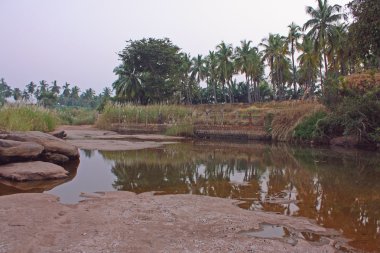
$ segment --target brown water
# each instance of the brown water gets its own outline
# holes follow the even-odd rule
[[[58,195],[63,203],[74,203],[81,199],[80,192],[92,192],[122,190],[139,193],[156,190],[158,194],[197,194],[242,200],[241,208],[268,211],[289,215],[311,218],[324,227],[335,229],[351,240],[350,245],[358,249],[370,252],[380,252],[380,160],[379,153],[339,150],[300,148],[259,144],[245,144],[196,142],[169,145],[164,148],[122,152],[81,151],[81,161],[78,169],[71,172],[71,181],[51,182],[47,185],[0,184],[0,194],[8,194],[20,192],[46,192]],[[262,228],[261,232],[287,234],[286,228],[270,225]],[[313,240],[320,240],[320,236],[303,230],[296,235]]]

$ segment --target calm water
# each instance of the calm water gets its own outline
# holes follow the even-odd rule
[[[77,170],[75,164],[68,166],[72,177],[68,180],[29,184],[10,184],[4,181],[0,182],[0,194],[10,194],[20,192],[46,192],[58,195],[63,203],[77,203],[81,198],[79,193],[123,190],[139,193],[156,190],[160,194],[197,194],[242,200],[240,207],[252,210],[261,210],[275,212],[287,215],[307,217],[326,227],[335,229],[351,240],[350,245],[366,251],[380,252],[380,160],[379,153],[352,151],[340,151],[325,149],[296,148],[287,146],[276,146],[260,144],[245,144],[196,142],[169,145],[164,148],[122,152],[81,151],[81,160]]]

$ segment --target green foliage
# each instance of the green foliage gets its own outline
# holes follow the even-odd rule
[[[94,110],[86,108],[68,107],[64,107],[56,110],[57,112],[57,116],[58,116],[60,120],[60,124],[71,125],[87,125],[94,124],[96,119],[96,114],[98,113]]]
[[[297,125],[294,131],[293,135],[296,139],[301,140],[312,140],[318,137],[319,137],[317,131],[316,132],[318,122],[323,119],[327,116],[326,112],[322,111],[320,111],[315,113],[308,117],[305,117],[301,123]]]
[[[53,131],[57,125],[58,119],[56,115],[53,111],[38,106],[22,105],[16,106],[5,106],[0,109],[0,129],[8,131],[41,131],[46,132]]]
[[[194,125],[190,122],[191,123],[181,122],[183,123],[175,124],[173,125],[166,130],[165,134],[171,136],[185,136],[190,137],[194,136]]]
[[[143,104],[165,102],[163,101],[173,100],[173,94],[177,91],[180,78],[181,54],[179,52],[180,48],[174,45],[169,39],[158,39],[151,38],[135,41],[130,40],[124,50],[119,54],[122,64],[113,71],[118,75],[118,79],[114,82],[113,87],[116,91],[117,98],[122,102],[137,102]]]

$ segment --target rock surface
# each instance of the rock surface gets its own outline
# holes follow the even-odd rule
[[[68,173],[63,167],[50,163],[38,161],[33,162],[11,163],[0,166],[0,177],[1,177],[17,181],[31,181],[36,180],[55,179],[59,179],[68,177]]]
[[[11,140],[25,142],[33,142],[39,144],[43,146],[46,152],[57,153],[64,155],[70,158],[75,158],[79,157],[79,152],[77,148],[65,142],[65,141],[48,134],[37,131],[30,131],[26,132],[16,132],[5,134],[0,134],[0,139]]]
[[[289,244],[285,240],[257,238],[248,235],[243,232],[254,228],[258,229],[260,223],[278,224],[300,231],[316,232],[320,235],[331,235],[328,230],[318,226],[305,219],[245,210],[235,207],[232,200],[190,195],[174,195],[154,196],[150,193],[136,195],[128,192],[111,192],[99,197],[94,197],[74,205],[64,205],[59,203],[55,196],[44,194],[20,194],[0,197],[0,222],[2,229],[0,236],[0,252],[91,252],[95,253],[100,252],[257,252],[337,252],[338,241],[327,238],[323,244],[316,244],[306,241],[301,237],[297,239],[295,245]]]
[[[0,163],[3,162],[11,161],[19,159],[32,159],[37,157],[43,152],[44,148],[43,146],[36,143],[30,142],[23,142],[10,140],[6,140],[0,139]]]

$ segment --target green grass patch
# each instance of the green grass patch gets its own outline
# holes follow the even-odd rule
[[[90,125],[95,124],[97,112],[94,110],[86,108],[66,107],[62,108],[59,108],[56,110],[61,124],[68,125]]]
[[[295,127],[293,136],[297,139],[302,140],[311,140],[317,137],[316,134],[317,125],[319,121],[323,119],[327,116],[326,112],[322,111],[317,111],[319,112],[316,112],[310,116],[306,117]]]
[[[42,107],[30,105],[15,105],[11,106],[5,106],[0,109],[0,129],[8,131],[41,131],[46,132],[53,131],[58,123],[59,120],[54,111],[49,110]]]

